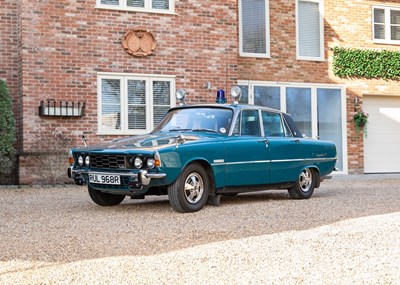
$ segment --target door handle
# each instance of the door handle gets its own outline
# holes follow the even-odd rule
[[[298,143],[300,143],[300,140],[298,139],[294,139],[296,140],[291,140],[291,142]]]

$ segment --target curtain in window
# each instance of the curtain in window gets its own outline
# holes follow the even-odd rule
[[[120,102],[121,94],[121,83],[119,79],[102,79],[101,84],[102,112],[101,121],[103,131],[104,130],[113,130],[121,128],[120,124],[121,116],[121,100]]]
[[[170,82],[168,81],[153,81],[153,119],[154,125],[153,127],[157,126],[157,125],[165,115],[169,109],[171,104],[170,99]]]
[[[146,85],[145,80],[128,80],[128,129],[146,129]]]
[[[321,45],[320,41],[321,33],[320,20],[319,3],[306,1],[299,1],[298,4],[298,46],[299,56],[304,57],[321,57]]]
[[[267,53],[266,24],[266,5],[265,0],[241,0],[241,15],[242,37],[242,51],[245,53],[254,53],[263,54]]]

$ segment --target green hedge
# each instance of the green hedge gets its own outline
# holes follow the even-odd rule
[[[390,51],[385,50],[379,51],[354,49],[335,47],[333,50],[333,70],[335,75],[341,78],[360,78],[375,79],[398,80],[400,79],[400,52]]]
[[[6,83],[2,80],[0,80],[0,161],[1,159],[0,168],[0,174],[10,174],[13,170],[15,160],[15,156],[16,152],[13,146],[16,140],[15,121],[12,110],[12,103]]]

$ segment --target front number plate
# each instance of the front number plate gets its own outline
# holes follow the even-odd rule
[[[119,185],[121,184],[119,175],[107,175],[91,173],[90,175],[89,173],[89,182],[91,183],[106,184]]]

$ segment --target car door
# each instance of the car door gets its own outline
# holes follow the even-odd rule
[[[233,134],[225,141],[226,156],[225,163],[226,167],[225,180],[225,186],[261,185],[269,183],[269,165],[270,161],[268,148],[265,137],[262,137],[259,111],[254,109],[255,110],[242,110],[240,115],[238,116]]]
[[[261,113],[264,135],[269,143],[267,143],[271,162],[270,167],[270,183],[278,183],[295,181],[299,174],[303,164],[302,153],[302,138],[294,137],[288,126],[280,113],[266,111],[262,111]]]

